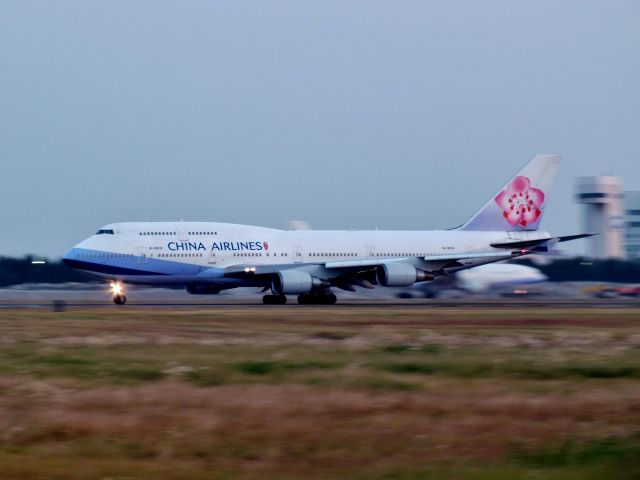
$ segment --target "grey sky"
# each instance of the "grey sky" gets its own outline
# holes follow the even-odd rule
[[[572,197],[573,177],[605,173],[623,176],[628,189],[640,189],[640,1],[621,1],[341,1],[188,1],[4,1],[0,2],[0,165],[1,236],[0,254],[11,255],[33,252],[55,257],[108,222],[144,220],[208,220],[284,227],[289,219],[304,219],[317,228],[429,229],[456,226],[473,214],[508,178],[536,153],[563,153],[565,158],[542,226],[557,234],[577,233],[581,227]]]

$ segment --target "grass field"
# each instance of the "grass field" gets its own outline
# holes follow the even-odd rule
[[[0,479],[363,479],[640,479],[640,309],[530,309],[504,308],[496,309],[408,307],[260,308],[231,307],[210,309],[85,309],[60,313],[23,309],[0,311]]]

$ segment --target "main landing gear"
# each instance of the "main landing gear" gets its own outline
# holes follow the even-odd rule
[[[287,303],[287,298],[285,295],[277,294],[272,294],[268,295],[264,295],[263,298],[263,304],[268,305],[283,305]]]
[[[124,288],[122,283],[118,282],[112,282],[110,285],[111,292],[113,296],[113,302],[117,305],[123,305],[126,303],[127,299],[124,293]]]
[[[336,295],[330,292],[321,292],[315,293],[305,293],[298,295],[298,304],[303,305],[333,305],[336,303],[337,299]],[[283,305],[287,303],[287,296],[280,294],[263,295],[263,304],[268,305]]]
[[[333,305],[336,303],[337,299],[336,295],[330,292],[323,292],[319,293],[306,293],[298,295],[298,304],[303,305]]]

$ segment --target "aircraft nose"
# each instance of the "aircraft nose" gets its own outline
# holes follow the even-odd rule
[[[65,265],[69,266],[73,266],[74,260],[76,257],[75,248],[72,248],[69,250],[63,255],[62,260]]]

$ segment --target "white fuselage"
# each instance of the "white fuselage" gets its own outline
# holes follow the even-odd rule
[[[452,267],[457,270],[513,257],[511,252],[491,247],[490,243],[549,238],[548,233],[539,231],[525,232],[443,231],[354,231],[312,230],[287,231],[253,226],[208,222],[137,222],[106,225],[96,234],[81,242],[64,255],[64,261],[71,266],[108,278],[133,283],[166,284],[212,283],[227,288],[265,284],[264,278],[229,276],[229,272],[233,267],[266,269],[271,265],[280,269],[298,268],[328,279],[344,274],[339,266],[349,267],[393,261],[407,262],[420,268],[439,267],[438,257],[473,254],[494,254],[491,258],[463,258]],[[324,268],[332,264],[332,269]]]

